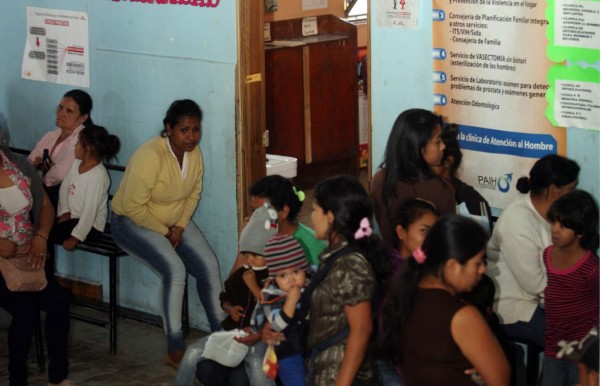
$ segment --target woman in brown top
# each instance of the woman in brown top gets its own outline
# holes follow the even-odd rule
[[[388,215],[394,212],[396,208],[407,200],[413,198],[419,198],[432,202],[441,214],[452,214],[456,212],[456,203],[454,197],[454,191],[450,183],[435,174],[432,168],[441,164],[445,146],[441,138],[442,128],[443,123],[442,118],[427,110],[419,109],[409,109],[399,115],[394,124],[387,143],[383,162],[373,178],[371,191],[375,215],[382,237],[393,245],[397,245],[397,239],[392,230]]]
[[[483,229],[473,220],[463,216],[451,215],[439,219],[430,230],[421,248],[417,249],[394,281],[382,308],[380,324],[381,329],[378,341],[378,351],[382,357],[401,368],[405,386],[437,385],[470,386],[474,385],[472,376],[479,376],[486,386],[506,386],[509,382],[509,366],[500,345],[480,313],[475,307],[462,302],[455,294],[471,291],[486,270],[483,259],[487,237]]]

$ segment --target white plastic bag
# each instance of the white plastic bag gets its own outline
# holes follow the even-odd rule
[[[247,345],[238,342],[233,338],[247,336],[247,332],[237,329],[227,331],[219,331],[211,334],[208,339],[202,355],[204,358],[213,360],[225,366],[231,367],[235,367],[241,363],[245,357],[249,348]]]

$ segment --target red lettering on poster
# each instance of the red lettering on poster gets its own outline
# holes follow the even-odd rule
[[[68,46],[66,50],[69,52],[83,54],[84,52],[84,48],[82,47],[72,46]]]
[[[134,3],[152,4],[173,5],[187,5],[191,6],[200,7],[215,8],[219,6],[221,0],[111,0],[114,2],[127,2]]]
[[[68,27],[70,22],[66,21],[51,19],[45,19],[44,22],[45,24],[49,25],[64,26]]]

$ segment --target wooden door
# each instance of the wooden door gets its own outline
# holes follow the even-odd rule
[[[266,127],[269,132],[269,145],[266,152],[273,154],[295,157],[302,165],[305,161],[305,140],[304,131],[305,121],[304,112],[305,106],[304,102],[303,61],[303,47],[296,47],[269,49],[265,50],[265,73]]]
[[[263,177],[266,173],[265,158],[265,148],[263,142],[263,135],[265,128],[265,113],[264,100],[265,96],[264,79],[264,34],[263,30],[264,10],[264,0],[238,0],[238,64],[236,93],[237,99],[237,161],[238,177],[237,186],[238,208],[238,221],[241,226],[244,217],[250,214],[250,202],[248,194],[248,187],[255,181]]]
[[[312,132],[311,143],[313,160],[322,162],[339,161],[344,164],[357,166],[346,169],[342,167],[339,170],[353,174],[357,172],[358,138],[358,100],[357,75],[355,58],[356,54],[356,44],[350,44],[348,38],[339,40],[327,41],[310,45],[310,108]]]

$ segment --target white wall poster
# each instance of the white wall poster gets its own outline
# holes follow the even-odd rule
[[[27,7],[27,38],[24,51],[22,65],[22,78],[27,79],[84,87],[89,87],[89,65],[88,18],[87,13],[62,10]]]
[[[378,26],[383,27],[395,28],[412,29],[416,28],[418,20],[419,0],[377,0],[377,20]]]

